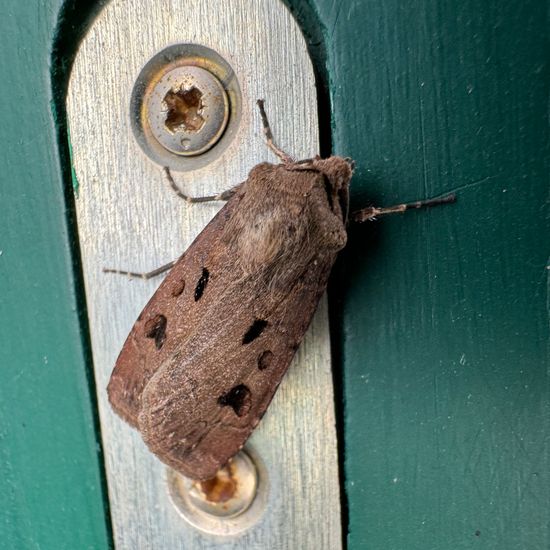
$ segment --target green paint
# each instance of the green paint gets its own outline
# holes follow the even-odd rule
[[[57,145],[59,125],[51,110],[51,104],[61,105],[66,74],[55,73],[54,91],[61,82],[59,97],[52,96],[50,67],[57,68],[52,52],[62,0],[22,2],[10,0],[3,5],[4,15],[1,23],[2,44],[0,93],[2,109],[2,172],[0,176],[0,192],[2,209],[0,247],[0,310],[4,324],[0,339],[0,364],[2,369],[0,389],[0,536],[2,548],[36,548],[45,549],[106,548],[111,544],[104,503],[101,460],[93,396],[90,383],[81,315],[84,311],[73,272],[75,253],[68,163],[62,167]]]
[[[327,52],[325,81],[330,83],[333,150],[356,159],[357,171],[352,184],[352,201],[355,208],[368,202],[384,205],[458,190],[459,202],[455,205],[401,216],[354,229],[332,285],[332,308],[339,334],[337,349],[343,371],[345,471],[349,523],[348,548],[396,550],[537,549],[550,548],[550,448],[550,391],[548,377],[547,257],[550,228],[546,213],[549,173],[547,106],[549,87],[547,3],[540,0],[478,2],[371,0],[367,2],[313,0],[293,3],[296,14],[304,4],[318,17]]]
[[[305,32],[318,75],[321,120],[332,122],[332,142],[328,126],[322,126],[324,149],[351,156],[358,162],[352,196],[355,207],[371,202],[385,204],[460,190],[457,205],[411,214],[354,229],[332,285],[332,302],[343,383],[346,492],[349,547],[388,550],[495,548],[500,550],[539,549],[550,547],[549,428],[547,265],[548,221],[545,217],[549,168],[547,100],[549,90],[547,4],[541,0],[476,2],[372,0],[368,2],[320,0],[289,1]],[[81,282],[74,278],[75,249],[69,155],[63,105],[68,74],[76,44],[99,3],[79,1],[52,0],[21,2],[10,0],[3,6],[1,71],[2,127],[0,309],[4,325],[0,345],[2,380],[0,387],[0,539],[4,548],[105,548],[110,544],[87,342]]]

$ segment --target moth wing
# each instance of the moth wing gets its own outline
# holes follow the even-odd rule
[[[153,374],[143,392],[139,424],[142,435],[149,448],[171,467],[194,479],[207,479],[213,477],[218,469],[240,450],[264,414],[278,387],[309,325],[325,286],[336,255],[330,255],[311,266],[300,280],[287,292],[286,296],[267,313],[261,306],[265,301],[258,298],[257,289],[245,284],[230,285],[220,294],[221,302],[212,305],[199,322],[192,336]],[[233,313],[228,319],[226,312]]]
[[[205,314],[215,297],[212,292],[204,292],[213,281],[223,275],[221,271],[211,274],[206,266],[216,264],[215,256],[221,233],[234,208],[238,206],[241,196],[237,193],[226,204],[204,229],[172,268],[139,316],[126,340],[113,369],[107,389],[110,403],[114,410],[133,427],[138,427],[138,417],[141,407],[143,390],[159,367],[173,356],[176,348],[188,338]]]
[[[145,442],[160,459],[185,475],[197,479],[208,479],[240,449],[263,416],[302,339],[324,290],[338,250],[344,246],[346,235],[341,215],[332,211],[333,201],[327,192],[327,181],[323,174],[264,163],[256,166],[234,196],[201,233],[167,276],[136,322],[119,356],[109,384],[110,401],[117,412],[140,431]]]

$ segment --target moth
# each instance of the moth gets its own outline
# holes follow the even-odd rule
[[[267,144],[281,160],[280,164],[260,163],[252,169],[246,181],[219,196],[190,198],[179,190],[169,171],[165,169],[168,180],[178,195],[189,202],[227,200],[225,205],[177,261],[145,275],[154,276],[171,266],[170,271],[136,321],[120,353],[107,388],[111,406],[128,423],[139,430],[146,444],[159,459],[187,477],[199,480],[211,479],[243,446],[263,416],[293,358],[308,327],[325,288],[338,252],[346,245],[347,235],[349,186],[353,171],[353,161],[336,156],[295,161],[274,143],[262,102],[258,100]],[[367,208],[354,214],[352,219],[360,222],[396,212],[453,201],[454,195],[387,208]],[[117,270],[104,270],[131,275],[141,275]]]

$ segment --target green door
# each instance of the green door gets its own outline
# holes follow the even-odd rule
[[[64,75],[59,73],[54,77],[55,87],[52,91],[52,72],[61,68],[61,60],[55,61],[54,46],[66,46],[55,39],[62,0],[6,1],[2,3],[0,61],[1,158],[0,191],[0,316],[2,329],[0,341],[0,547],[8,549],[64,549],[107,548],[110,540],[107,507],[104,500],[102,459],[94,402],[90,358],[87,352],[86,315],[79,276],[77,248],[70,183],[70,164],[61,157],[58,139],[63,133],[55,116],[55,106],[63,104],[62,92]]]
[[[345,500],[343,521],[349,548],[392,550],[461,549],[542,550],[550,547],[550,491],[549,476],[550,390],[548,382],[548,198],[549,150],[547,109],[549,88],[547,3],[540,0],[468,2],[372,0],[299,0],[288,2],[306,35],[318,74],[324,151],[353,157],[357,164],[352,186],[352,206],[385,205],[457,191],[456,205],[410,213],[350,229],[350,243],[336,269],[330,291]],[[0,540],[5,548],[107,548],[111,541],[87,335],[63,112],[64,88],[77,39],[94,7],[90,1],[47,0],[24,2],[7,1],[1,23],[2,173],[0,177],[0,312],[2,323],[0,354]]]
[[[344,467],[349,547],[387,550],[488,548],[502,550],[540,550],[550,548],[550,532],[548,336],[547,268],[550,237],[547,206],[549,185],[548,98],[549,87],[547,3],[539,0],[467,2],[377,0],[365,2],[316,0],[313,9],[322,25],[331,105],[333,151],[355,158],[358,167],[352,185],[352,205],[393,203],[456,191],[459,201],[453,206],[417,212],[355,228],[332,285],[332,309],[340,369]]]

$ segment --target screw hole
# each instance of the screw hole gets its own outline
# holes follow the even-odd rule
[[[203,94],[199,89],[194,86],[187,90],[183,89],[177,90],[169,90],[164,97],[164,102],[168,109],[165,125],[168,130],[173,133],[180,129],[191,133],[198,132],[206,122],[201,113],[203,107],[202,98]]]

